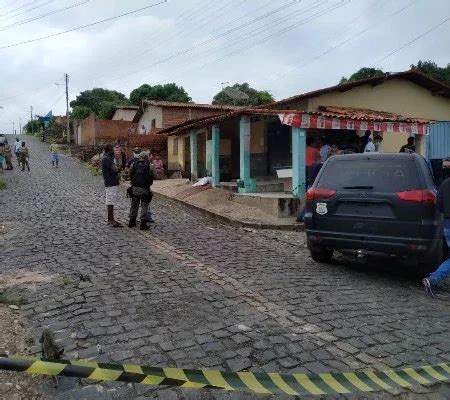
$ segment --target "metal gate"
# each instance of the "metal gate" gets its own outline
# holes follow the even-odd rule
[[[438,122],[430,125],[429,129],[427,152],[427,157],[429,160],[433,159],[437,159],[450,158],[450,122]]]

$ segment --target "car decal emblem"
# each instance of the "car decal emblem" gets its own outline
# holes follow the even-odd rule
[[[316,212],[320,215],[324,215],[328,213],[327,207],[327,203],[317,203],[316,206]]]

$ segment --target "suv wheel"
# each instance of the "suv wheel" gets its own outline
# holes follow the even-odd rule
[[[330,263],[333,255],[333,250],[331,249],[326,248],[322,247],[314,246],[314,248],[310,248],[310,254],[312,259],[317,262],[328,263]]]

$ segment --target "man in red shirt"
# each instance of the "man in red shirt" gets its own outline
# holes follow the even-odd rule
[[[314,138],[310,137],[306,139],[306,145],[305,163],[307,167],[310,167],[319,160],[319,150],[318,148],[314,146]]]

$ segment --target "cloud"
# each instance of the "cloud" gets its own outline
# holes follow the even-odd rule
[[[166,4],[110,22],[57,37],[0,51],[2,70],[0,98],[0,130],[11,131],[12,121],[26,121],[31,103],[41,115],[52,107],[54,114],[65,114],[64,87],[53,83],[63,83],[63,73],[70,74],[70,99],[75,98],[77,92],[95,87],[103,87],[118,90],[128,95],[132,89],[144,83],[175,82],[184,86],[196,102],[209,102],[220,89],[220,82],[247,82],[260,89],[267,89],[279,98],[336,84],[342,76],[347,76],[363,66],[369,66],[449,15],[450,9],[447,0],[435,0],[432,7],[424,0],[377,1],[373,0],[353,1],[308,23],[301,24],[313,11],[297,12],[323,2],[305,0],[290,6],[292,0],[264,1],[231,0],[221,3],[202,0],[169,0]],[[95,0],[77,8],[12,29],[0,31],[0,43],[9,44],[62,31],[148,5],[148,0],[121,1]],[[450,42],[442,39],[450,36],[450,23],[383,61],[381,67],[389,71],[403,70],[420,59],[430,59],[442,64],[449,63]],[[48,6],[16,18],[18,20],[71,4],[77,0],[61,0],[60,4]],[[294,29],[254,46],[260,40],[292,24]],[[286,7],[282,10],[252,23],[255,18],[281,6]],[[324,9],[333,4],[340,4],[341,0],[330,0],[316,9]],[[15,21],[0,18],[0,27]],[[336,49],[325,55],[320,55],[337,44]],[[227,30],[228,35],[214,39]],[[366,31],[350,41],[353,35]],[[195,47],[184,54],[183,50]],[[392,14],[404,7],[404,11]],[[210,43],[198,45],[210,39]],[[348,39],[347,43],[338,45]]]

